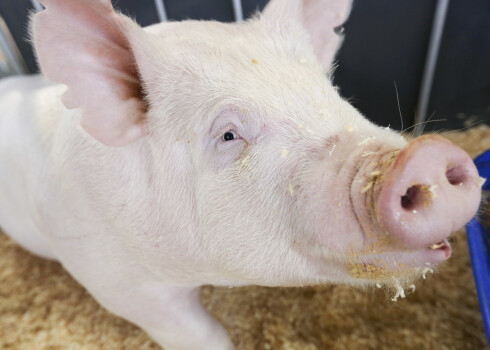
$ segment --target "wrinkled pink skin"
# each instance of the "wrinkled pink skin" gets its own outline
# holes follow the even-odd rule
[[[396,132],[373,125],[341,98],[325,76],[339,42],[332,29],[343,22],[350,8],[346,1],[327,2],[274,0],[261,19],[239,25],[189,21],[153,26],[145,31],[113,12],[108,0],[46,0],[47,13],[34,18],[34,41],[44,74],[69,88],[50,83],[37,76],[11,79],[0,83],[0,225],[4,231],[32,253],[58,260],[104,307],[142,327],[166,349],[233,349],[224,328],[203,310],[197,294],[202,284],[296,286],[331,282],[358,285],[386,284],[420,275],[421,269],[445,261],[452,253],[446,239],[478,210],[481,182],[471,161],[463,151],[439,136],[425,136],[407,144]],[[231,130],[238,136],[234,141],[222,141],[222,135]],[[145,89],[146,101],[140,99],[139,88]],[[443,241],[435,250],[428,246]],[[139,75],[131,68],[134,59]],[[57,31],[71,25],[77,29]],[[304,6],[304,19],[297,13]]]

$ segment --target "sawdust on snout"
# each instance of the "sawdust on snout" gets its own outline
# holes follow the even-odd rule
[[[364,197],[364,203],[368,213],[369,218],[372,223],[375,230],[379,228],[377,215],[375,211],[375,204],[377,201],[378,196],[386,174],[391,168],[401,150],[397,149],[386,153],[379,157],[375,154],[366,156],[368,157],[372,157],[373,161],[372,160],[369,173],[366,177],[365,181],[366,185],[361,189],[361,193]]]
[[[385,280],[392,275],[387,270],[382,267],[373,264],[365,263],[352,263],[348,265],[349,272],[353,277],[357,278],[377,280]]]

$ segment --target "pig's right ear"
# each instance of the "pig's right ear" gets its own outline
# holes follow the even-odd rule
[[[138,71],[150,60],[139,62],[135,57],[137,51],[141,51],[145,33],[143,29],[126,17],[115,13],[109,0],[40,0],[47,9],[34,15],[32,22],[32,36],[39,63],[43,73],[51,80],[64,84],[68,87],[62,99],[66,108],[81,108],[82,112],[81,126],[93,137],[106,145],[115,146],[123,146],[146,134],[145,122],[147,105],[142,96],[142,85]],[[133,46],[129,37],[140,38],[138,48]]]
[[[304,29],[307,33],[316,56],[327,72],[330,69],[332,62],[341,43],[341,37],[336,32],[336,28],[342,25],[348,17],[352,6],[352,0],[271,0],[262,13],[260,17],[263,22],[271,24],[275,28],[279,28],[280,32],[284,32],[288,35],[288,31],[283,29],[291,26]]]

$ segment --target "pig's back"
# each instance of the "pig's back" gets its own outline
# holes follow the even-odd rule
[[[41,76],[36,76],[8,78],[0,81],[0,226],[5,233],[29,250],[42,256],[51,257],[50,250],[40,233],[37,221],[37,205],[40,199],[39,191],[42,186],[41,182],[45,176],[43,160],[50,147],[54,131],[62,109],[57,99],[63,88],[47,81]]]

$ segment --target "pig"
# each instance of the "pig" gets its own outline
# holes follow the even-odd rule
[[[398,132],[371,124],[340,95],[330,80],[334,58],[341,41],[335,29],[346,20],[352,4],[345,0],[271,0],[262,13],[245,22],[232,24],[190,20],[142,27],[113,8],[109,0],[43,0],[46,9],[32,17],[32,40],[43,75],[3,80],[0,89],[0,228],[27,250],[42,257],[57,260],[107,310],[139,326],[166,350],[222,350],[235,348],[225,330],[199,303],[199,288],[206,284],[221,286],[301,286],[339,282],[356,286],[394,286],[399,297],[411,282],[450,257],[451,248],[446,238],[474,215],[481,199],[481,180],[468,154],[440,136],[426,135],[407,142]]]

